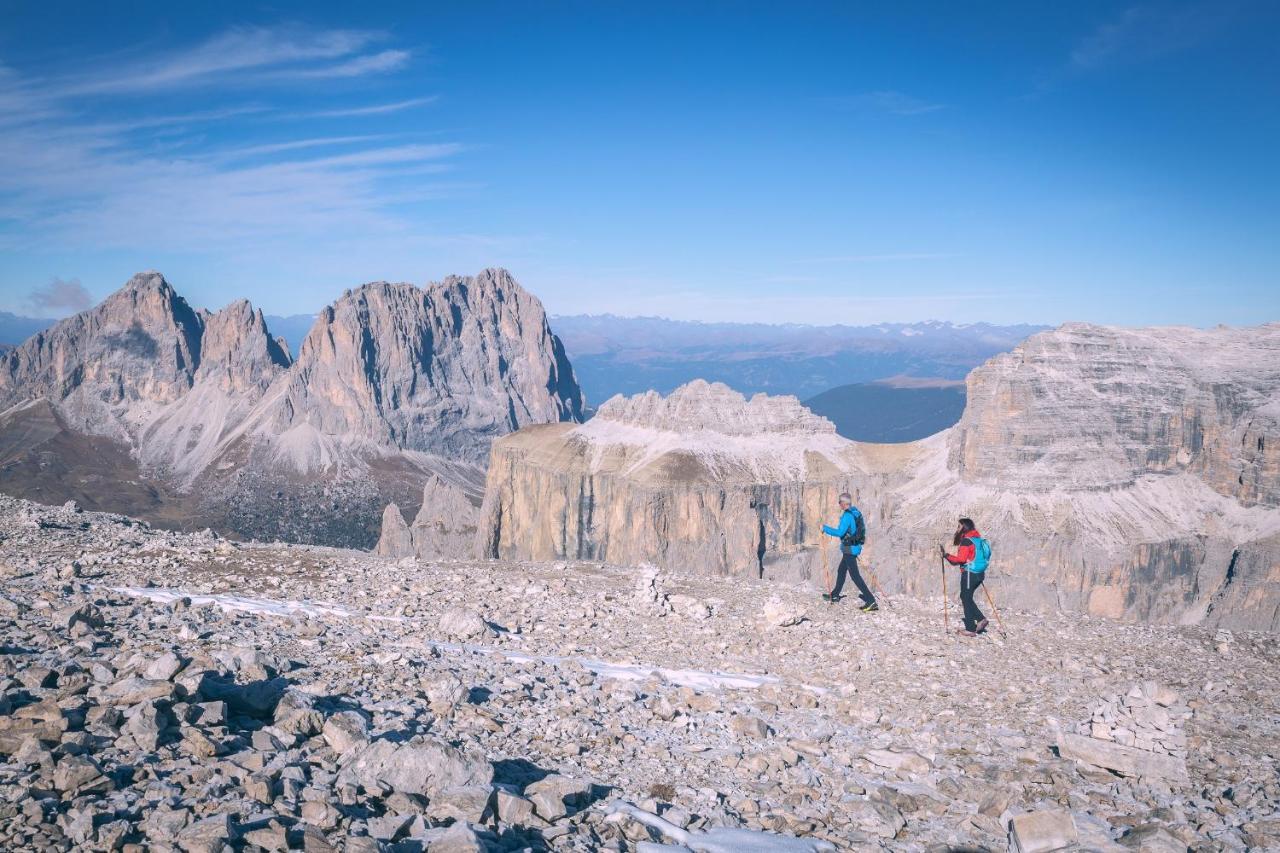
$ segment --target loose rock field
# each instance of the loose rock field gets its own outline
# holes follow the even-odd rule
[[[659,840],[675,850],[1005,849],[1011,839],[1023,849],[1280,849],[1280,650],[1274,636],[1003,612],[1009,634],[967,639],[944,635],[939,601],[892,600],[876,615],[818,602],[812,592],[741,578],[714,579],[595,564],[394,561],[358,552],[246,543],[153,530],[130,519],[0,499],[0,850],[637,850]]]

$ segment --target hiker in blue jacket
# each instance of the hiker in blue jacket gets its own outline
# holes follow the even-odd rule
[[[823,534],[838,538],[841,543],[842,558],[838,568],[837,582],[832,593],[822,595],[825,601],[839,601],[846,577],[851,578],[858,589],[862,603],[861,612],[873,612],[879,609],[876,600],[858,570],[858,556],[861,552],[865,541],[865,524],[862,514],[852,503],[852,499],[850,493],[842,493],[839,497],[841,515],[838,527],[822,526]]]

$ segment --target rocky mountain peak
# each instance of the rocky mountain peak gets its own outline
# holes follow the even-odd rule
[[[240,391],[265,388],[276,375],[289,367],[292,362],[289,354],[269,332],[262,311],[253,307],[247,300],[242,299],[232,303],[206,320],[202,344],[202,359],[196,379],[201,381],[208,377],[216,377],[226,391]]]
[[[0,407],[42,397],[59,404],[69,422],[89,433],[119,435],[128,431],[124,423],[144,421],[154,407],[175,401],[190,389],[200,362],[204,321],[158,272],[140,272],[98,306],[63,320],[28,340],[4,357],[0,378]]]
[[[541,303],[501,270],[487,270],[474,277],[451,277],[423,289],[407,283],[374,282],[348,291],[321,313],[302,346],[286,392],[269,414],[268,431],[279,434],[305,426],[309,442],[328,436],[377,442],[482,464],[492,438],[531,423],[582,420],[583,398],[562,346],[551,332]],[[304,453],[295,458],[315,458]]]

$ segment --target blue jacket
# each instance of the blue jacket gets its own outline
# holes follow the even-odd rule
[[[822,530],[824,534],[841,539],[847,532],[851,533],[856,530],[856,518],[862,514],[856,507],[851,507],[843,512],[838,527],[834,528],[823,524]],[[845,552],[856,556],[861,553],[863,545],[853,545],[846,548],[842,547]]]

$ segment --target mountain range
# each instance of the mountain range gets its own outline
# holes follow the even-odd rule
[[[376,281],[348,291],[319,313],[294,359],[285,343],[272,335],[262,313],[242,299],[215,313],[193,309],[158,272],[140,273],[96,307],[50,326],[0,358],[0,489],[44,502],[74,499],[89,508],[104,508],[182,527],[209,526],[236,536],[369,547],[373,544],[383,507],[389,500],[413,507],[429,477],[436,476],[478,500],[491,439],[530,423],[583,419],[583,398],[561,344],[552,334],[542,305],[503,270],[488,269],[473,277],[452,276],[424,287]]]
[[[616,394],[631,395],[653,389],[664,394],[694,379],[722,382],[743,393],[791,394],[805,399],[836,387],[904,376],[961,381],[971,369],[1047,327],[1032,325],[955,324],[935,321],[909,324],[845,325],[819,326],[688,322],[657,318],[578,315],[553,317],[588,399],[599,403]]]

